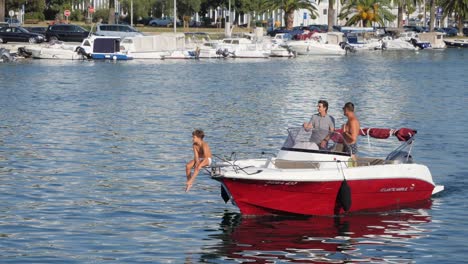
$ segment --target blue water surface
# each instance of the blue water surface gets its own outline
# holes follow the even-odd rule
[[[341,57],[300,57],[293,59],[105,62],[28,60],[0,65],[0,263],[289,263],[342,263],[346,262],[395,263],[458,263],[466,261],[467,212],[468,140],[466,134],[468,119],[468,49],[449,49],[412,52],[372,52]],[[429,167],[436,183],[445,185],[445,191],[420,208],[336,218],[330,217],[299,218],[295,217],[242,218],[234,205],[224,203],[219,195],[219,185],[206,174],[200,175],[190,193],[184,193],[185,180],[184,163],[192,158],[191,131],[195,128],[203,128],[214,154],[228,154],[235,151],[247,157],[258,157],[262,151],[274,154],[284,141],[287,127],[300,125],[314,113],[318,99],[327,99],[337,124],[343,124],[342,105],[348,101],[354,102],[362,127],[411,127],[419,130],[413,158]],[[384,155],[398,144],[361,139],[361,151]]]

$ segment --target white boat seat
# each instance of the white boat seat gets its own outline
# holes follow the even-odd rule
[[[281,159],[277,159],[271,162],[279,169],[319,169],[320,165],[318,162],[306,161],[287,160]]]

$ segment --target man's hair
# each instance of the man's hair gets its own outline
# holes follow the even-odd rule
[[[325,100],[320,100],[319,99],[318,104],[322,104],[324,106],[326,113],[328,110],[328,102]]]
[[[197,129],[193,131],[192,134],[192,135],[202,139],[204,138],[204,134],[203,130]]]
[[[352,102],[348,102],[344,105],[343,110],[346,109],[349,111],[354,112],[354,104]]]

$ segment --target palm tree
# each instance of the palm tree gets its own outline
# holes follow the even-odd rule
[[[0,0],[0,21],[4,21],[5,17],[5,0]]]
[[[430,0],[430,20],[429,31],[432,32],[434,31],[435,19],[435,8],[436,8],[435,4],[435,0]]]
[[[114,24],[115,22],[115,0],[109,0],[109,14],[108,23],[110,24]]]
[[[403,28],[403,9],[404,5],[407,0],[393,0],[393,2],[396,6],[397,4],[397,27],[399,28]]]
[[[420,3],[424,2],[424,0],[392,0],[392,2],[396,5],[397,5],[398,14],[397,15],[397,24],[398,28],[403,28],[403,16],[405,12],[406,11],[407,11],[409,7],[413,7]]]
[[[335,14],[334,5],[334,0],[328,0],[328,13],[327,11],[328,17],[328,32],[332,32],[333,31],[334,19],[334,12]]]
[[[385,21],[392,21],[396,18],[390,11],[390,2],[387,0],[351,0],[345,3],[339,16],[341,20],[342,19],[349,18],[346,24],[347,26],[351,25],[355,25],[361,23],[362,26],[368,27],[372,26],[372,23],[377,23],[383,26]]]
[[[305,9],[311,12],[311,17],[315,19],[317,12],[317,8],[313,3],[308,0],[267,0],[266,6],[271,10],[275,10],[279,9],[284,11],[285,15],[284,17],[285,21],[284,21],[288,29],[292,29],[294,21],[294,15],[295,11],[301,9]]]
[[[441,3],[441,7],[443,8],[444,12],[444,18],[448,15],[455,14],[456,22],[457,20],[458,31],[458,35],[463,36],[463,22],[465,18],[468,18],[468,1],[464,0],[446,0]]]

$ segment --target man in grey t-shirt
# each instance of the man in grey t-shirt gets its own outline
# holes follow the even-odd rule
[[[328,102],[324,100],[319,100],[317,105],[318,113],[313,115],[308,123],[304,123],[303,126],[306,131],[313,128],[318,130],[315,130],[311,137],[311,141],[314,142],[322,148],[326,148],[329,137],[329,132],[327,131],[333,132],[335,129],[335,121],[333,117],[327,114],[328,108]]]

